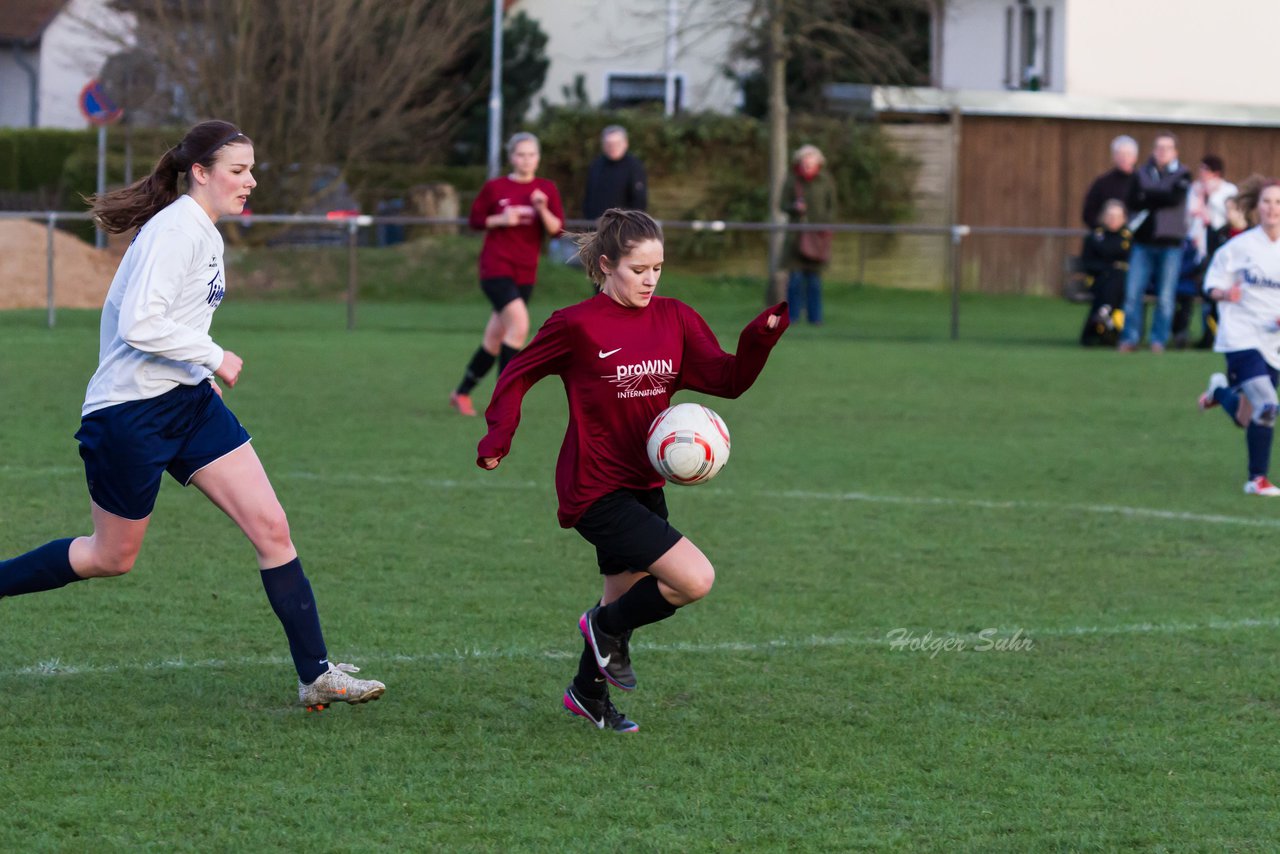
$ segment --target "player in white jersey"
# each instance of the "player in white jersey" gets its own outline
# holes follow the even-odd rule
[[[1248,494],[1280,497],[1280,489],[1267,479],[1275,423],[1280,405],[1276,390],[1280,374],[1280,182],[1271,181],[1259,188],[1256,201],[1257,226],[1236,236],[1218,250],[1204,278],[1205,295],[1218,301],[1219,323],[1214,349],[1226,356],[1227,372],[1213,374],[1198,403],[1203,411],[1220,404],[1234,423],[1245,429],[1248,458],[1248,478],[1243,490]]]
[[[100,364],[88,385],[78,437],[91,499],[93,535],[57,540],[0,564],[0,598],[54,589],[89,578],[118,576],[130,571],[139,553],[164,472],[197,488],[238,525],[254,547],[266,595],[285,632],[298,675],[299,701],[310,710],[321,710],[334,701],[357,703],[378,699],[386,689],[382,683],[350,676],[357,668],[329,663],[312,591],[290,536],[287,519],[246,431],[223,402],[218,380],[234,388],[242,371],[242,358],[216,345],[208,333],[213,313],[225,294],[222,238],[214,225],[221,217],[241,214],[254,186],[254,152],[251,140],[228,122],[209,121],[197,125],[161,158],[151,175],[128,187],[91,199],[96,220],[110,233],[140,228],[123,258],[108,293],[101,317]],[[187,191],[178,192],[182,175]]]

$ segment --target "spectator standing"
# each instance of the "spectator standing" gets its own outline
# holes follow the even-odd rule
[[[815,145],[803,145],[793,155],[793,170],[786,178],[781,193],[781,206],[793,224],[830,223],[836,215],[836,192],[834,182],[824,169],[826,162],[823,154]],[[830,261],[832,238],[831,231],[789,232],[783,256],[790,270],[788,282],[788,301],[795,318],[805,313],[810,324],[820,325],[823,320],[821,272]]]
[[[1196,246],[1198,260],[1206,262],[1220,244],[1215,243],[1220,231],[1227,223],[1226,201],[1236,196],[1239,191],[1236,185],[1224,179],[1225,166],[1221,157],[1209,153],[1203,157],[1200,163],[1197,180],[1192,184],[1188,194],[1188,236]]]
[[[1125,325],[1119,346],[1121,352],[1135,350],[1143,334],[1144,292],[1154,270],[1156,281],[1157,304],[1151,328],[1150,345],[1153,353],[1163,353],[1170,334],[1182,253],[1182,244],[1187,232],[1186,214],[1187,197],[1191,182],[1190,172],[1178,161],[1176,137],[1170,131],[1156,135],[1151,158],[1134,172],[1129,188],[1127,205],[1133,217],[1129,223],[1134,235],[1126,286]]]
[[[1138,157],[1138,143],[1131,137],[1124,134],[1113,139],[1111,146],[1112,168],[1095,179],[1086,194],[1082,210],[1082,221],[1086,228],[1091,230],[1097,227],[1105,204],[1112,199],[1123,200],[1127,198],[1128,189]]]
[[[601,136],[601,153],[590,163],[583,206],[583,218],[595,221],[608,209],[615,208],[645,211],[648,203],[648,188],[646,171],[642,162],[628,151],[629,141],[626,129],[619,125],[610,125],[603,130]]]

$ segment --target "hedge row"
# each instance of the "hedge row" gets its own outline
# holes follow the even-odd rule
[[[543,154],[539,173],[558,182],[569,216],[578,216],[589,162],[599,153],[599,132],[609,123],[627,126],[633,152],[644,160],[650,176],[651,210],[660,217],[763,221],[767,216],[767,128],[761,121],[740,115],[690,114],[669,119],[654,111],[609,111],[550,108],[527,126],[541,138]],[[798,116],[791,123],[790,148],[809,142],[823,149],[838,190],[840,220],[892,222],[908,218],[916,164],[897,152],[875,124],[831,117]],[[96,176],[96,143],[94,131],[9,129],[0,131],[0,190],[56,192],[61,205],[77,209],[81,195],[93,192]],[[350,168],[347,177],[354,191],[370,211],[380,200],[401,195],[412,185],[426,180],[448,180],[468,199],[484,180],[484,167],[438,167],[443,157],[428,153],[417,163],[369,163]],[[181,136],[181,129],[135,129],[133,144],[135,177],[145,174],[161,151]],[[123,180],[123,132],[112,127],[109,138],[108,181],[115,186]]]
[[[60,186],[66,161],[70,154],[78,148],[95,145],[93,132],[44,129],[0,128],[0,190],[17,192],[54,191]]]
[[[649,111],[607,112],[557,108],[548,110],[530,129],[541,137],[543,152],[540,173],[557,180],[568,208],[576,213],[583,195],[588,164],[599,152],[599,132],[609,123],[627,127],[631,151],[644,161],[650,177],[653,212],[667,218],[711,218],[758,221],[767,218],[768,133],[765,123],[750,117],[712,114],[685,115],[670,119]],[[896,151],[876,124],[838,118],[801,116],[794,120],[789,132],[791,151],[803,144],[816,144],[826,155],[830,172],[837,184],[840,219],[850,221],[895,222],[911,214],[911,190],[917,165]]]

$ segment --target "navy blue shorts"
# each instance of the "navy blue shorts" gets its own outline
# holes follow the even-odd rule
[[[517,285],[513,279],[506,277],[481,279],[481,288],[493,307],[494,311],[500,313],[506,305],[518,299],[522,300],[527,306],[529,302],[533,288],[533,284]]]
[[[181,385],[157,397],[105,407],[83,416],[81,428],[77,433],[90,496],[99,507],[115,515],[138,521],[151,514],[165,470],[185,487],[199,470],[250,441],[250,436],[207,381],[195,386]]]
[[[682,538],[682,534],[667,522],[668,514],[662,487],[650,490],[621,489],[603,496],[590,506],[574,527],[589,542],[596,547],[600,573],[606,575],[615,575],[624,572],[644,572]]]
[[[1254,349],[1229,352],[1225,354],[1227,369],[1227,376],[1230,386],[1237,387],[1250,379],[1257,377],[1268,377],[1274,386],[1277,383],[1280,373],[1267,362],[1258,350]]]

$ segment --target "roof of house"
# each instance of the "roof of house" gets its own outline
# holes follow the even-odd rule
[[[1018,116],[1130,121],[1169,124],[1199,124],[1280,127],[1280,108],[1251,105],[1194,103],[1179,101],[1157,101],[1133,99],[1107,99],[1050,92],[954,90],[845,84],[829,84],[824,90],[829,103],[836,109],[873,112],[878,114],[947,113],[956,110],[965,115]]]
[[[44,31],[53,20],[67,5],[68,0],[0,0],[0,45],[24,45],[29,46],[38,43]]]

